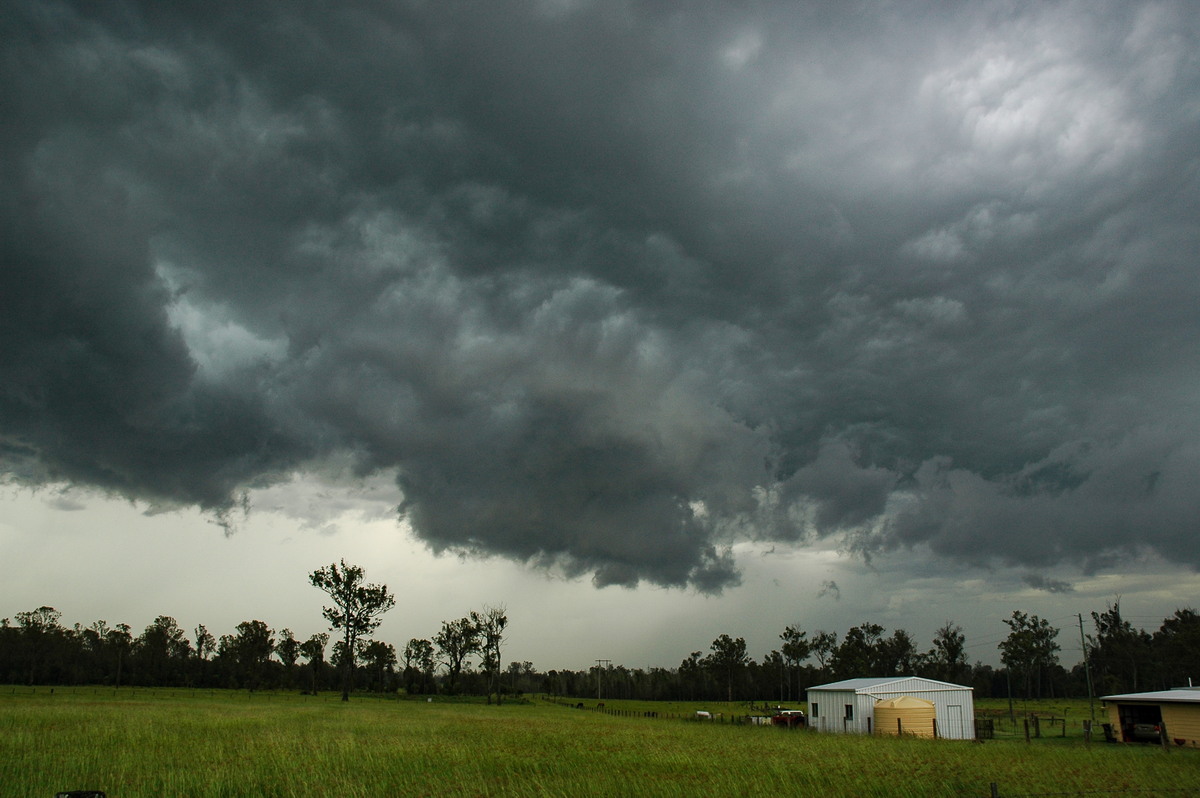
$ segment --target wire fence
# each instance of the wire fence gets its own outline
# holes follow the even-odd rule
[[[1012,792],[1002,791],[998,783],[993,782],[989,785],[991,789],[986,798],[1044,798],[1072,796],[1078,797],[1089,796],[1142,796],[1146,798],[1175,798],[1200,795],[1196,790],[1187,788],[1126,788],[1106,790],[1061,791],[1049,792]],[[979,794],[964,794],[964,798],[969,795],[974,796]]]

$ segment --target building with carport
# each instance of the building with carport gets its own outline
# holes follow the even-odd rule
[[[898,733],[949,739],[975,739],[973,688],[920,677],[901,677],[855,678],[807,688],[808,726],[816,731],[846,733]],[[886,718],[887,729],[879,727],[876,717],[876,706],[882,708],[881,716]],[[895,701],[906,697],[920,700],[912,702]]]
[[[1117,739],[1123,742],[1138,742],[1153,741],[1163,735],[1169,743],[1181,746],[1200,747],[1200,688],[1190,687],[1159,691],[1103,696],[1107,717]]]

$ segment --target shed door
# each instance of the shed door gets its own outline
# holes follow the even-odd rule
[[[947,727],[944,731],[940,729],[938,731],[939,736],[955,739],[965,739],[962,705],[947,705]]]

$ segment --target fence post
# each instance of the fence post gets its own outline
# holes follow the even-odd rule
[[[1029,720],[1026,716],[1023,720],[1024,732],[1024,737],[1026,742],[1029,743],[1030,741]]]
[[[993,782],[990,785],[990,794],[991,798],[999,798],[1000,793],[999,792],[997,783]]]

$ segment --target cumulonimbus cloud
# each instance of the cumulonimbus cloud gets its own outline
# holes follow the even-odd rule
[[[717,591],[739,580],[730,546],[743,538],[797,543],[833,535],[865,553],[916,545],[958,560],[1039,568],[1066,560],[1095,570],[1123,552],[1151,549],[1174,561],[1200,566],[1193,521],[1200,511],[1197,298],[1197,24],[1184,4],[1012,7],[971,7],[950,18],[932,6],[864,14],[777,5],[748,10],[703,3],[686,13],[610,4],[499,3],[472,7],[353,3],[320,13],[251,2],[217,11],[123,1],[97,6],[18,0],[2,20],[5,160],[0,165],[0,454],[8,480],[85,484],[157,504],[193,504],[220,514],[251,490],[337,459],[359,474],[397,473],[404,517],[432,548],[500,555],[592,575],[597,585],[654,583]]]

